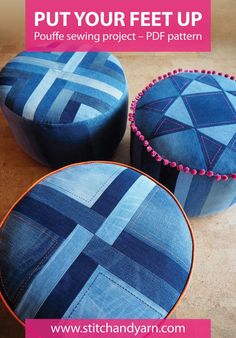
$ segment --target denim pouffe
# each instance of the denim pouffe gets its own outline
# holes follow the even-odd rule
[[[115,57],[108,53],[67,53],[37,53],[23,52],[10,61],[3,69],[0,75],[0,100],[2,110],[17,141],[26,152],[35,159],[48,166],[57,167],[81,161],[105,159],[111,157],[122,138],[125,130],[127,118],[127,105],[128,99],[126,79],[121,64]]]
[[[171,194],[149,178],[130,168],[113,163],[92,162],[69,166],[51,174],[35,184],[13,207],[3,222],[0,234],[1,291],[6,303],[22,321],[28,318],[163,318],[167,316],[175,306],[186,288],[192,268],[193,258],[193,243],[192,234],[188,221],[181,208]]]
[[[233,76],[209,71],[182,71],[181,69],[155,79],[138,95],[132,103],[130,117],[132,133],[131,150],[132,164],[152,176],[172,191],[176,196],[189,216],[197,216],[211,214],[227,209],[236,202],[236,83]]]

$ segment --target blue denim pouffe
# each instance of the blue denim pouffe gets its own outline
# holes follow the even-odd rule
[[[175,306],[186,288],[192,268],[194,243],[188,221],[182,210],[171,194],[149,178],[130,168],[113,163],[94,162],[70,166],[49,175],[31,188],[12,209],[3,223],[0,233],[1,292],[13,312],[23,321],[27,318],[165,318]]]
[[[132,165],[149,174],[170,189],[176,196],[189,216],[198,216],[212,214],[227,209],[236,202],[236,83],[233,77],[214,72],[183,71],[179,70],[159,78],[146,87],[132,103],[133,113],[130,114],[132,133],[131,151]]]
[[[0,101],[2,110],[17,141],[26,152],[35,159],[48,166],[59,167],[81,161],[107,159],[111,157],[122,138],[126,128],[128,95],[126,79],[121,64],[115,57],[108,53],[38,53],[22,52],[5,66],[0,74]]]

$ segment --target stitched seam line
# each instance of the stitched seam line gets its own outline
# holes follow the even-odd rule
[[[85,293],[80,300],[73,309],[70,313],[68,317],[69,318],[71,318],[72,315],[75,311],[79,305],[85,297],[91,288],[100,276],[102,276],[106,278],[118,286],[125,291],[133,296],[138,300],[154,311],[160,315],[161,313],[141,299],[134,294],[129,290],[127,289],[123,286],[118,283],[111,278],[100,272],[98,274],[92,283],[86,291]]]
[[[207,155],[207,157],[209,161],[210,164],[212,164],[217,156],[221,150],[223,146],[220,146],[220,147],[216,153],[215,154],[212,160],[210,160],[209,152],[208,151],[206,147],[204,141],[203,144],[205,151]],[[201,135],[202,140],[203,139],[207,139],[205,137]],[[212,143],[216,143],[214,144],[218,145],[216,142],[212,141]]]
[[[71,191],[61,187],[59,185],[55,184],[52,185],[56,187],[57,187],[66,192],[67,192],[73,196],[85,201],[86,202],[88,203],[91,202],[102,189],[116,173],[119,172],[119,169],[117,170],[110,176],[108,178],[100,187],[90,199],[88,200],[72,192]],[[43,181],[39,183],[45,182]],[[46,183],[46,180],[45,181]]]
[[[190,105],[188,100],[188,96],[185,96],[184,98],[187,105],[196,124],[196,126],[200,127],[201,125],[200,123],[200,126],[196,119],[194,115],[193,111]],[[219,94],[225,98],[224,94],[222,93],[215,93],[209,94],[211,93],[208,93],[204,94],[193,94],[194,97],[201,96],[207,96]],[[225,125],[225,123],[235,122],[236,115],[235,114],[232,109],[232,108],[229,104],[227,100],[225,99],[226,102],[230,108],[230,109],[233,114],[235,118],[231,120],[227,121],[223,121]],[[208,125],[217,125],[220,123],[218,122],[214,122],[210,124]],[[190,94],[189,96],[191,96]]]
[[[44,255],[38,264],[33,270],[27,277],[27,278],[21,286],[17,292],[17,293],[13,299],[14,302],[17,301],[17,300],[24,291],[25,288],[30,279],[33,275],[33,274],[39,270],[39,269],[47,259],[49,257],[53,250],[56,246],[58,242],[58,240],[55,240],[53,244],[47,252],[46,255]]]
[[[12,216],[20,220],[31,227],[35,229],[41,235],[45,235],[53,240],[54,240],[55,236],[54,235],[50,233],[48,229],[44,228],[44,230],[42,230],[43,226],[40,224],[36,222],[37,224],[37,226],[29,221],[20,216],[20,215],[24,215],[16,211],[13,210],[12,214],[14,215]],[[34,220],[31,221],[35,222]],[[5,225],[7,222],[6,220]]]
[[[174,82],[180,91],[181,91],[188,85],[184,84],[182,86],[181,88],[178,83],[174,77],[173,76],[172,81],[174,81]]]

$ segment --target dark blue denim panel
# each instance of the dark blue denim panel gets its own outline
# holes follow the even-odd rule
[[[91,209],[99,213],[105,217],[108,217],[111,212],[122,198],[128,190],[133,184],[140,176],[140,174],[134,171],[129,171],[131,170],[127,169],[121,173],[111,184],[96,202]]]
[[[180,293],[181,293],[188,277],[188,272],[184,269],[176,262],[162,252],[148,245],[142,241],[136,238],[125,231],[123,231],[112,246],[121,252],[128,257],[135,261],[139,264],[143,266],[164,280],[174,288]]]
[[[79,292],[93,273],[97,267],[97,264],[93,260],[82,253],[78,257],[75,261],[70,267],[59,282],[42,306],[35,317],[36,318],[61,318]]]
[[[18,212],[13,211],[7,220],[1,232],[0,243],[0,251],[1,281],[3,293],[4,296],[13,309],[19,301],[32,280],[40,269],[44,266],[51,256],[60,245],[62,240],[58,235],[45,228],[33,220]]]
[[[72,232],[75,227],[77,223],[73,220],[66,216],[62,213],[52,208],[43,202],[38,201],[33,199],[26,195],[16,206],[13,210],[17,211],[31,219],[34,220],[46,228],[55,233],[63,238],[65,238]]]
[[[60,192],[45,185],[40,184],[35,187],[27,196],[34,198],[33,199],[43,203],[57,211],[76,223],[79,224],[94,234],[98,230],[104,221],[104,217],[81,203]]]

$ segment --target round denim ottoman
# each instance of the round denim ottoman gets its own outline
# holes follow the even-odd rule
[[[185,290],[192,270],[193,256],[193,244],[192,233],[187,219],[178,203],[168,191],[151,179],[124,165],[102,162],[92,162],[66,167],[47,176],[30,188],[9,212],[2,224],[0,235],[1,290],[6,303],[19,319],[23,321],[27,318],[164,318],[170,314]]]
[[[174,193],[184,208],[189,217],[212,214],[228,208],[236,202],[236,83],[233,76],[225,75],[212,71],[184,71],[180,70],[159,77],[147,86],[135,99],[132,103],[130,117],[132,133],[131,150],[132,164],[152,176]]]
[[[111,157],[122,138],[126,128],[128,95],[126,79],[120,62],[112,55],[108,53],[83,52],[71,53],[67,52],[57,53],[23,52],[10,61],[3,69],[0,75],[0,101],[2,110],[19,145],[31,156],[43,164],[57,168],[69,164],[81,161],[107,159]]]

